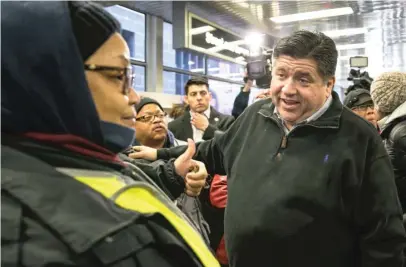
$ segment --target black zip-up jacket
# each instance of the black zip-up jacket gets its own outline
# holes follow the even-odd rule
[[[225,234],[227,250],[231,267],[262,266],[295,267],[299,266],[326,267],[377,267],[401,267],[403,260],[402,250],[405,243],[405,232],[392,169],[388,155],[375,128],[342,106],[337,94],[333,92],[333,103],[318,120],[298,126],[285,135],[281,123],[274,114],[274,106],[269,98],[253,104],[241,115],[227,132],[199,145],[195,158],[204,161],[209,173],[228,174],[228,204],[225,217]],[[158,158],[170,158],[180,153],[182,149],[158,150]]]

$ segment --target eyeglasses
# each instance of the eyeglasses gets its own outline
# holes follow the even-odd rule
[[[149,123],[154,121],[155,118],[157,118],[161,120],[163,120],[167,114],[166,112],[161,112],[163,113],[153,114],[149,114],[141,116],[137,118],[136,117],[136,121],[140,121],[146,123],[150,122]]]
[[[352,108],[355,110],[362,111],[364,112],[368,110],[368,108],[374,109],[374,105],[372,104],[368,104],[366,105],[362,105],[354,107]]]
[[[100,66],[93,64],[87,64],[83,66],[85,70],[98,72],[107,71],[115,71],[120,73],[120,75],[124,75],[124,80],[123,85],[122,92],[125,96],[129,94],[133,84],[134,78],[135,76],[133,72],[132,67],[123,68],[110,66]]]

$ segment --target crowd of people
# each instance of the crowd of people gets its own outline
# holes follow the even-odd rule
[[[337,93],[333,91],[338,54],[334,41],[322,33],[301,30],[279,40],[273,50],[271,85],[249,106],[248,101],[252,81],[248,80],[236,100],[232,115],[222,114],[210,105],[212,97],[207,79],[195,77],[185,83],[184,106],[176,107],[168,124],[166,111],[158,101],[138,95],[132,87],[133,76],[127,44],[121,35],[120,23],[97,3],[80,1],[34,2],[3,2],[1,11],[2,35],[2,217],[2,266],[32,266],[221,267],[273,266],[400,267],[404,264],[406,197],[406,72],[385,72],[374,80],[370,90],[354,90],[341,102]]]

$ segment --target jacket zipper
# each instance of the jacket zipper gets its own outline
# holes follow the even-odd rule
[[[286,134],[283,127],[284,127],[280,122],[271,116],[263,114],[262,112],[257,112],[260,114],[265,117],[270,119],[276,123],[278,127],[281,131],[282,132],[282,136],[280,144],[281,144],[276,155],[279,156],[280,156],[280,149],[283,149],[287,148],[288,138],[291,133],[297,129],[305,126],[317,128],[335,128],[333,127],[327,127],[329,126],[324,127],[320,127],[315,125],[309,124],[301,125],[297,126],[290,131],[288,132],[290,133]]]

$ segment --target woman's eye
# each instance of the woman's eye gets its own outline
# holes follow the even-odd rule
[[[121,75],[117,75],[114,77],[121,81],[124,79],[124,75],[122,74]]]

